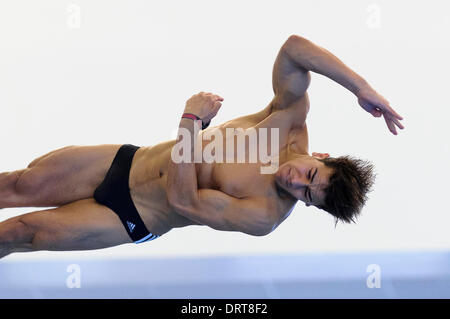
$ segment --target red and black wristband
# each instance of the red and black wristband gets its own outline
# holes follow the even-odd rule
[[[206,129],[210,124],[210,121],[206,123],[199,117],[197,115],[190,113],[183,113],[182,118],[185,118],[194,120],[198,120],[202,121],[202,130]]]

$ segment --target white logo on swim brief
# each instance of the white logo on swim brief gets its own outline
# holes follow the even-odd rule
[[[132,233],[136,225],[128,221],[127,220],[127,224],[130,231],[130,233]]]

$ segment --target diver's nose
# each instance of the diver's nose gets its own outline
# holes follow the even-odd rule
[[[302,175],[297,174],[299,173],[293,172],[291,177],[291,181],[292,185],[293,186],[297,188],[305,187],[306,186],[308,182],[306,178]]]

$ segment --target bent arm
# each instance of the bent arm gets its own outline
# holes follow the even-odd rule
[[[269,208],[270,204],[266,198],[247,198],[241,199],[230,196],[220,191],[209,189],[200,189],[196,200],[189,203],[188,205],[182,204],[174,197],[168,200],[177,213],[187,218],[217,230],[228,231],[236,231],[255,236],[263,236],[268,234],[275,228],[276,222],[274,215]]]
[[[229,231],[237,231],[256,236],[262,236],[271,232],[275,222],[269,209],[268,200],[264,198],[256,199],[239,199],[228,195],[220,191],[209,189],[199,189],[194,161],[177,163],[170,159],[168,170],[167,189],[167,198],[170,205],[177,213],[191,220],[218,230]],[[183,119],[180,123],[180,127],[190,132],[192,137],[191,142],[191,154],[194,154],[194,145],[193,140],[197,137],[193,134],[197,131],[193,126],[197,124],[190,120]]]
[[[295,108],[298,121],[301,125],[305,122],[309,104],[302,102],[302,98],[305,94],[310,80],[309,71],[321,74],[333,80],[349,90],[358,98],[358,102],[363,109],[375,117],[379,117],[383,116],[389,129],[393,134],[397,134],[396,127],[404,128],[400,122],[403,118],[392,108],[387,100],[379,94],[358,74],[346,65],[339,59],[327,50],[298,35],[291,35],[281,48],[274,66],[273,77],[273,85],[275,94],[274,103],[274,109]]]
[[[168,201],[172,208],[179,214],[191,220],[218,230],[229,231],[237,231],[256,236],[262,236],[271,232],[276,221],[272,217],[274,216],[269,209],[270,206],[266,198],[253,198],[239,199],[228,195],[220,191],[209,189],[198,189],[198,185],[197,176],[194,163],[176,163],[172,160],[170,160],[168,171],[167,190],[167,195]],[[183,120],[179,127],[190,129],[193,132],[192,124]],[[195,150],[192,145],[192,152]]]
[[[179,130],[177,140],[177,144],[181,142],[187,147],[182,150],[189,153],[188,160],[177,163],[174,160],[174,155],[175,147],[172,149],[171,158],[168,165],[167,190],[166,189],[169,202],[173,202],[181,205],[190,206],[198,200],[198,183],[194,160],[195,141],[198,134],[200,124],[189,119],[180,119]],[[185,134],[180,134],[182,130]]]
[[[195,147],[198,135],[201,128],[201,121],[195,121],[189,118],[181,118],[178,131],[176,145],[172,148],[171,157],[168,166],[167,193],[168,197],[180,204],[189,206],[198,200],[198,187],[197,176],[195,166]],[[189,99],[186,103],[184,113],[194,114],[207,122],[211,120],[217,113],[221,106],[222,97],[210,93],[200,92]],[[178,158],[180,151],[183,153],[183,158]],[[181,149],[177,147],[182,144]]]
[[[238,231],[257,236],[268,234],[273,228],[275,222],[273,213],[270,209],[269,200],[265,198],[253,198],[239,199],[216,190],[208,189],[199,189],[194,159],[195,144],[200,128],[200,124],[189,119],[181,119],[179,129],[185,134],[178,134],[177,143],[182,141],[182,137],[188,139],[182,144],[187,147],[182,152],[189,152],[188,160],[179,163],[174,161],[173,152],[178,150],[174,145],[168,167],[167,190],[166,188],[168,202],[175,211],[184,217],[219,230]],[[187,102],[196,105],[203,103],[217,106],[217,97],[205,94],[200,94]],[[213,113],[218,111],[213,108]]]
[[[298,35],[291,35],[283,46],[283,50],[296,66],[305,70],[321,74],[333,80],[349,90],[356,95],[364,87],[368,85],[366,81],[359,75],[346,65],[339,59],[327,50]]]

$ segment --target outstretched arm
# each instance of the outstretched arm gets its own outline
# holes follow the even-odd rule
[[[380,95],[359,75],[347,66],[339,59],[327,50],[302,37],[295,35],[291,35],[281,48],[274,70],[274,90],[279,102],[280,107],[286,107],[297,97],[301,97],[304,93],[309,83],[308,71],[319,73],[335,81],[355,94],[361,107],[375,117],[384,116],[387,125],[389,129],[393,134],[397,134],[395,125],[402,129],[403,125],[399,121],[403,118],[391,108],[388,101]]]

